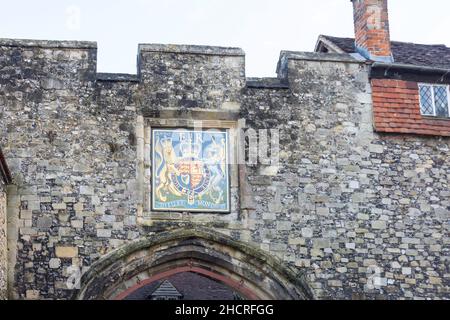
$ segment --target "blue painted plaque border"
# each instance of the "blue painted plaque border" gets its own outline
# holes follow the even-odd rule
[[[230,169],[229,156],[229,131],[225,129],[216,129],[196,130],[192,128],[182,127],[166,128],[152,128],[151,133],[151,146],[150,150],[151,158],[151,179],[152,183],[151,194],[151,210],[161,212],[183,212],[206,213],[231,213],[231,207]],[[225,170],[223,178],[225,185],[223,189],[226,193],[225,199],[221,204],[224,208],[214,208],[214,204],[210,204],[208,209],[205,205],[201,206],[189,205],[181,199],[178,206],[165,205],[161,206],[162,202],[156,200],[157,189],[161,184],[159,176],[161,167],[161,163],[157,164],[157,158],[164,161],[161,156],[161,152],[162,144],[159,145],[159,151],[157,145],[155,145],[156,141],[155,137],[158,133],[170,135],[180,135],[180,133],[197,135],[201,134],[203,139],[205,135],[223,136],[224,140],[225,166]],[[177,192],[186,191],[178,184],[170,183],[172,188]],[[201,148],[202,155],[205,150],[203,144]],[[211,172],[205,176],[212,176]],[[209,203],[203,200],[204,205]],[[176,157],[180,155],[174,152]],[[209,141],[213,141],[212,136]],[[173,150],[175,148],[171,142]],[[208,166],[203,165],[204,169]],[[175,180],[175,176],[171,177]],[[157,151],[160,154],[156,155]],[[159,183],[157,186],[157,180]]]

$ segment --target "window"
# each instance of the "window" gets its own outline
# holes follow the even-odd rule
[[[419,84],[420,102],[421,114],[427,116],[446,117],[450,117],[449,102],[449,87],[450,86],[446,85]]]

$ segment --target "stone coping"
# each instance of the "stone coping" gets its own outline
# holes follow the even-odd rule
[[[359,60],[349,54],[345,53],[339,54],[341,53],[328,53],[306,52],[288,51],[282,50],[280,53],[280,59],[299,60],[315,61],[334,62],[362,63],[366,62]]]
[[[255,88],[276,89],[289,89],[289,85],[288,84],[284,79],[274,78],[259,78],[251,77],[246,79],[246,84],[247,88]]]
[[[24,39],[14,39],[0,38],[0,46],[21,47],[28,47],[51,48],[59,48],[90,49],[97,49],[97,42],[89,41],[77,41],[55,40],[46,40]]]
[[[296,60],[324,62],[352,63],[361,64],[368,63],[365,61],[357,59],[351,55],[346,53],[341,54],[337,53],[326,53],[308,52],[286,51],[284,50],[280,52],[280,57],[277,66],[276,72],[279,78],[283,79],[287,77],[287,66],[289,60]]]
[[[230,56],[245,56],[245,52],[241,48],[227,47],[212,46],[192,45],[186,45],[164,44],[139,44],[138,49],[139,52],[162,52],[169,53],[192,54],[207,55]]]
[[[233,56],[245,56],[245,52],[241,48],[229,47],[194,45],[157,44],[138,44],[138,52],[161,52],[176,53],[197,54],[210,55]],[[59,48],[75,48],[80,49],[97,48],[97,42],[92,41],[56,40],[20,39],[0,38],[0,46],[21,47]]]
[[[112,73],[97,73],[97,80],[100,81],[122,81],[139,82],[140,80],[139,76],[136,74],[113,73]]]

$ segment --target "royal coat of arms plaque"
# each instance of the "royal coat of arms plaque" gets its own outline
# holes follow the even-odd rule
[[[228,159],[228,132],[216,130],[197,131],[188,129],[152,129],[152,209],[156,211],[218,212],[230,212]]]

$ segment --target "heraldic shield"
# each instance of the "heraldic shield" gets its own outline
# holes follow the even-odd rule
[[[228,131],[211,130],[199,131],[185,129],[152,129],[152,210],[159,211],[217,212],[230,212],[228,153]]]

